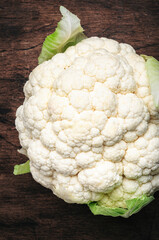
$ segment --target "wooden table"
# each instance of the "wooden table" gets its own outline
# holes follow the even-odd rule
[[[1,151],[0,164],[0,239],[7,240],[31,240],[35,239],[48,240],[97,240],[112,240],[116,239],[121,240],[159,240],[159,194],[156,193],[156,200],[136,215],[128,219],[117,218],[98,216],[93,216],[86,205],[78,205],[68,204],[54,196],[51,191],[46,189],[34,181],[29,173],[20,177],[12,175],[13,167],[16,163],[24,162],[26,158],[18,153],[16,149],[20,148],[17,132],[14,125],[16,108],[23,103],[24,98],[22,90],[30,72],[37,64],[37,59],[45,36],[52,33],[57,23],[61,18],[58,6],[63,5],[79,17],[84,28],[87,36],[103,36],[133,45],[139,54],[142,53],[158,58],[159,14],[159,1],[145,0],[124,0],[118,1],[112,0],[108,1],[100,0],[74,0],[70,1],[66,0],[61,1],[55,0],[34,0],[5,0],[1,2],[0,12],[1,22],[1,36],[0,51],[1,55],[0,68],[0,116],[1,120],[0,127],[0,147]]]

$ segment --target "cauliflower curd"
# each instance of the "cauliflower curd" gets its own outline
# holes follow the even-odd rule
[[[16,115],[16,127],[18,131],[23,153],[27,155],[30,161],[30,168],[33,178],[42,185],[52,190],[54,194],[70,203],[87,203],[95,201],[108,207],[126,207],[125,201],[145,194],[149,196],[159,189],[159,114],[154,106],[143,57],[136,54],[134,49],[129,45],[105,38],[92,37],[83,40],[76,45],[70,47],[63,53],[56,54],[52,59],[44,62],[36,67],[31,73],[24,87],[25,99],[23,105],[18,108]]]

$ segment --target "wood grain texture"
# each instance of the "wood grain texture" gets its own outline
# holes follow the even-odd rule
[[[5,0],[1,3],[0,12],[0,30],[1,34],[0,51],[1,57],[0,66],[0,150],[0,240],[26,240],[35,239],[48,240],[52,239],[57,240],[91,240],[95,239],[102,240],[104,239],[109,240],[159,240],[159,234],[158,226],[159,218],[159,194],[156,193],[156,200],[144,209],[138,214],[133,216],[129,219],[116,218],[97,216],[92,215],[87,206],[83,205],[68,204],[54,196],[51,191],[44,188],[34,181],[30,174],[15,177],[12,173],[14,164],[26,161],[25,157],[16,152],[20,146],[17,132],[14,125],[16,108],[23,103],[24,98],[22,90],[30,72],[37,64],[37,58],[40,52],[41,46],[45,36],[52,32],[60,18],[59,6],[62,5],[66,7],[71,11],[78,15],[87,36],[103,36],[115,39],[121,42],[125,42],[131,44],[136,49],[138,54],[142,53],[159,58],[158,46],[159,26],[159,1],[153,0],[120,0],[122,1],[112,0],[108,1],[104,0],[74,0],[70,1],[66,0],[61,1],[55,0],[34,0]]]

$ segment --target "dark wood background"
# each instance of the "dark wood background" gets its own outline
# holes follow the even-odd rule
[[[46,189],[34,181],[29,173],[20,177],[12,175],[13,167],[16,163],[24,162],[26,158],[18,153],[16,149],[20,148],[17,132],[14,125],[15,117],[15,112],[18,106],[22,104],[24,99],[22,90],[30,72],[37,64],[37,59],[45,36],[52,33],[57,23],[61,18],[59,10],[60,5],[66,6],[69,10],[78,15],[85,30],[86,36],[103,36],[133,45],[139,54],[142,53],[158,58],[159,54],[158,50],[159,44],[159,1],[155,0],[123,0],[119,1],[115,0],[80,0],[76,1],[40,0],[2,0],[0,8],[0,31],[1,35],[0,50],[1,57],[0,64],[0,116],[1,120],[0,127],[0,230],[0,239],[31,240],[37,239],[46,240],[96,240],[116,240],[159,240],[159,193],[155,194],[156,200],[136,215],[128,219],[117,218],[98,216],[93,216],[86,205],[82,205],[68,204],[54,196],[50,190]]]

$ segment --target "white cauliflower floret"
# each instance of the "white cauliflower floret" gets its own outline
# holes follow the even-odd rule
[[[112,146],[119,142],[123,137],[125,132],[126,132],[126,129],[124,129],[124,119],[117,117],[112,117],[110,118],[109,118],[105,125],[105,126],[102,132],[101,133],[103,137],[104,141],[104,145],[111,146]]]
[[[78,179],[80,183],[90,190],[96,192],[106,193],[112,190],[113,190],[116,185],[120,185],[122,178],[120,175],[122,174],[121,165],[122,164],[118,163],[115,164],[109,161],[100,161],[94,167],[82,170],[80,172],[78,175]]]
[[[103,86],[103,84],[101,83],[96,83],[94,87],[94,90],[90,93],[91,103],[92,106],[95,110],[100,111],[104,111],[107,117],[113,116],[116,115],[116,108],[117,102],[115,94],[110,91],[107,87]]]
[[[78,180],[77,176],[70,176],[72,177],[62,175],[56,172],[55,172],[53,176],[52,187],[52,189],[54,193],[55,194],[61,198],[65,199],[66,202],[70,202],[70,203],[74,202],[79,203],[84,203],[89,202],[90,199],[92,199],[92,201],[99,201],[97,200],[101,199],[102,195],[101,193],[92,192],[90,191],[81,184],[80,183]]]
[[[77,154],[75,159],[77,163],[77,165],[84,169],[87,168],[91,167],[95,165],[98,160],[99,162],[102,158],[102,155],[100,154],[93,153],[92,151],[88,151],[86,152],[81,152]]]
[[[114,162],[120,162],[123,158],[125,156],[125,152],[127,147],[126,143],[123,141],[119,141],[121,142],[114,144],[116,145],[110,146],[105,146],[104,149],[103,154],[103,158],[104,160],[108,160]]]
[[[125,201],[145,194],[149,195],[159,189],[159,115],[154,106],[143,58],[136,54],[134,49],[129,45],[105,38],[92,37],[82,41],[75,46],[69,47],[64,53],[56,54],[52,59],[41,64],[34,69],[24,87],[25,99],[23,105],[18,108],[16,115],[16,127],[19,132],[19,136],[22,149],[30,160],[30,170],[35,180],[44,186],[51,189],[57,196],[71,203],[87,203],[91,201],[96,201],[109,207],[126,207]]]

